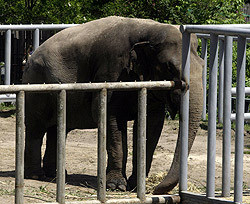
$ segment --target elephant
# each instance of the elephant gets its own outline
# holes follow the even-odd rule
[[[111,16],[62,30],[50,38],[37,48],[27,62],[23,75],[23,84],[38,84],[73,83],[137,81],[181,80],[181,60],[182,36],[178,26],[164,24],[148,19],[142,19]],[[107,188],[114,190],[117,189],[122,191],[134,189],[136,185],[137,173],[137,155],[136,151],[137,135],[137,101],[138,97],[136,91],[109,91],[107,109],[107,153],[108,157],[106,173],[107,177]],[[26,127],[25,142],[25,179],[43,179],[47,177],[54,177],[56,173],[57,124],[56,119],[56,93],[39,93],[27,92],[25,96],[25,123]],[[161,91],[154,90],[148,91],[147,104],[147,114],[146,175],[148,175],[156,146],[162,131],[166,105],[173,116],[178,112],[181,88],[175,90]],[[67,117],[66,128],[67,133],[74,129],[88,129],[97,127],[98,117],[98,92],[75,92],[67,91],[67,108],[66,113]],[[201,81],[202,61],[197,54],[197,38],[192,35],[190,94],[190,114],[191,112],[189,143],[191,148],[197,129],[201,110],[202,88]],[[179,156],[179,136],[172,166],[168,175],[161,185],[157,187],[155,193],[172,188],[178,182]],[[127,178],[126,173],[127,151],[127,124],[129,120],[134,120],[133,133],[133,167],[131,176]],[[42,141],[46,132],[46,148],[42,163],[41,152]]]

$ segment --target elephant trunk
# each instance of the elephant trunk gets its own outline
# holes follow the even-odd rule
[[[200,123],[202,110],[203,98],[203,94],[202,87],[201,83],[196,83],[194,78],[194,83],[190,83],[190,97],[189,108],[189,127],[188,148],[188,154],[189,154],[193,144]],[[178,138],[175,150],[174,156],[170,169],[168,173],[164,179],[160,184],[156,186],[153,193],[156,194],[164,194],[168,192],[174,188],[177,184],[179,182],[180,160],[180,138],[181,140],[180,133],[180,129],[179,131]]]

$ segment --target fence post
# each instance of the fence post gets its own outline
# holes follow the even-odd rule
[[[39,46],[39,37],[40,37],[39,33],[39,29],[35,29],[33,35],[33,51],[35,51]]]
[[[246,38],[241,36],[238,37],[237,52],[237,77],[236,98],[236,124],[235,145],[235,158],[234,191],[234,202],[238,202],[240,203],[242,202],[243,190],[243,161],[244,139],[244,127],[245,93],[245,76],[246,54]]]
[[[222,196],[227,197],[225,196],[230,196],[230,183],[231,175],[230,171],[231,147],[231,97],[232,75],[232,54],[233,38],[229,36],[225,36],[225,43],[224,70],[224,90],[223,111],[223,142],[222,173]]]
[[[98,176],[97,183],[97,199],[101,201],[101,202],[105,202],[106,198],[106,144],[107,124],[107,89],[102,89],[99,94],[99,109],[98,128],[98,167],[97,178]]]
[[[57,101],[57,192],[56,201],[60,203],[60,204],[64,204],[65,202],[65,155],[65,150],[66,130],[66,92],[65,90],[61,90],[58,94]]]
[[[25,133],[24,116],[24,109],[25,107],[24,103],[25,96],[23,91],[21,91],[17,93],[16,119],[16,159],[15,164],[16,162],[15,181],[15,203],[18,204],[23,204],[24,202],[23,198],[24,180],[24,137]]]
[[[210,50],[210,54],[209,87],[208,108],[208,135],[207,152],[208,150],[207,157],[207,191],[206,193],[207,197],[214,197],[215,193],[215,167],[216,145],[216,130],[217,98],[217,81],[218,59],[218,35],[212,34],[211,33]]]
[[[145,188],[146,168],[146,114],[147,94],[147,90],[146,88],[142,88],[139,92],[138,97],[138,123],[137,152],[137,162],[137,189],[137,197],[142,201],[146,200],[145,193]]]
[[[224,53],[224,39],[220,39],[219,42],[219,89],[218,106],[218,122],[221,123],[223,122],[223,101],[224,93],[223,95],[224,89],[223,91],[224,85]]]
[[[7,30],[6,32],[5,41],[5,85],[9,85],[10,84],[11,68],[11,30]]]
[[[206,92],[207,78],[207,39],[203,38],[202,39],[202,46],[201,57],[204,61],[204,66],[202,75],[203,87],[203,105],[202,120],[206,120],[206,98],[207,90]]]
[[[180,110],[180,122],[181,142],[180,163],[180,179],[179,190],[180,194],[183,191],[187,191],[187,181],[188,161],[187,163],[188,155],[188,133],[189,111],[189,90],[187,90],[186,93],[182,94]],[[190,68],[190,35],[191,34],[186,31],[185,30],[182,34],[182,76],[187,84],[189,84]]]

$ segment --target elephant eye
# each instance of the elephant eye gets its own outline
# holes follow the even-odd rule
[[[164,71],[163,69],[164,78],[166,78],[168,80],[173,80],[175,78],[180,78],[180,73],[178,69],[173,63],[169,62],[167,62],[166,64],[165,62]]]

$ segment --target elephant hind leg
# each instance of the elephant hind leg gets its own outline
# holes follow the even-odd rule
[[[43,160],[43,169],[45,173],[46,177],[48,177],[52,178],[56,177],[56,161],[57,153],[56,155],[57,147],[57,127],[55,126],[53,126],[47,129],[46,145],[46,148]]]
[[[24,163],[25,178],[30,179],[43,180],[44,178],[44,173],[41,167],[41,149],[43,137],[45,133],[45,131],[41,129],[28,126],[26,126],[25,148],[25,165]]]

